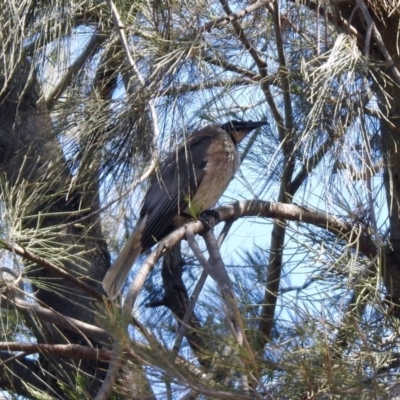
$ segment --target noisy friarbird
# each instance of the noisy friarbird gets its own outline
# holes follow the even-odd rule
[[[188,221],[188,216],[202,212],[214,207],[238,169],[240,161],[237,145],[248,133],[254,129],[267,124],[267,122],[241,121],[230,121],[221,125],[209,125],[191,134],[163,162],[160,169],[152,178],[141,209],[139,218],[135,228],[122,251],[108,271],[103,281],[103,286],[109,297],[113,299],[117,296],[130,270],[139,254],[147,250],[182,224]]]

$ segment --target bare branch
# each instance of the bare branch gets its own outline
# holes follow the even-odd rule
[[[119,370],[121,366],[120,359],[120,355],[117,350],[119,346],[119,342],[117,339],[114,343],[113,349],[111,352],[110,362],[108,367],[106,376],[103,381],[102,385],[100,389],[96,395],[94,400],[105,400],[109,399],[110,395],[112,392],[116,377]]]
[[[274,20],[275,34],[279,63],[279,72],[282,88],[282,92],[284,99],[285,123],[285,136],[280,138],[284,150],[292,142],[290,138],[287,141],[287,135],[292,135],[293,119],[293,115],[289,71],[287,67],[283,42],[283,33],[282,33],[280,9],[278,1],[274,1],[274,5],[273,9],[274,15]],[[291,153],[292,144],[289,151],[285,153]]]
[[[230,63],[226,59],[222,58],[218,58],[205,54],[203,56],[204,61],[209,63],[220,67],[232,72],[239,74],[248,78],[252,81],[259,82],[261,78],[260,75],[255,73],[250,70],[241,67],[235,64]],[[277,79],[276,77],[272,75],[271,80]]]
[[[311,224],[315,226],[328,231],[347,241],[353,247],[357,247],[361,253],[372,259],[376,254],[376,247],[374,242],[367,233],[364,233],[361,228],[349,223],[344,222],[333,216],[317,210],[292,204],[275,203],[259,200],[244,200],[216,208],[221,221],[233,221],[243,217],[260,217],[302,222],[302,223]],[[131,310],[143,285],[145,280],[158,260],[164,255],[166,251],[185,237],[188,227],[192,230],[193,234],[197,234],[203,232],[204,228],[202,221],[197,221],[191,223],[176,230],[159,243],[153,252],[148,256],[135,278],[132,284],[124,305]]]
[[[284,162],[283,171],[281,177],[278,201],[286,203],[291,202],[291,198],[288,194],[288,189],[292,180],[295,166],[293,133],[293,114],[289,73],[286,63],[285,52],[283,46],[283,42],[279,2],[275,1],[273,7],[269,4],[274,16],[275,38],[277,48],[279,63],[279,72],[282,89],[284,111],[285,119],[280,121],[280,125],[278,129],[281,148],[284,156]],[[261,347],[264,347],[264,340],[269,337],[273,324],[277,295],[279,289],[286,229],[286,221],[279,219],[274,222],[271,238],[271,248],[267,271],[267,279],[259,327]]]

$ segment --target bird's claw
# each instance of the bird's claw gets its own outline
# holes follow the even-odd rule
[[[218,212],[214,210],[207,210],[203,212],[202,212],[198,218],[203,224],[207,230],[211,229],[221,221],[221,220],[220,216]]]

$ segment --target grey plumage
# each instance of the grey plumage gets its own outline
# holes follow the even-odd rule
[[[225,190],[239,166],[239,155],[237,149],[237,143],[241,141],[247,133],[256,128],[266,124],[266,122],[249,122],[231,121],[222,125],[209,125],[193,133],[170,154],[163,163],[162,167],[151,179],[136,226],[122,251],[108,271],[103,281],[103,286],[109,297],[113,299],[117,296],[133,264],[140,253],[150,248],[156,243],[161,240],[182,223],[181,214],[190,214],[190,210],[204,211],[214,207],[219,198]]]

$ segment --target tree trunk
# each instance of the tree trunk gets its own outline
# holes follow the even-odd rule
[[[398,36],[392,32],[397,32],[400,21],[399,10],[392,12],[388,6],[377,2],[370,2],[368,7],[363,8],[358,6],[358,1],[348,2],[337,2],[336,6],[343,18],[347,20],[366,40],[371,37],[371,43],[360,43],[360,50],[365,53],[368,47],[370,57],[374,60],[384,63],[382,74],[375,74],[379,80],[380,90],[375,91],[381,111],[386,118],[381,118],[381,130],[382,152],[384,168],[384,182],[389,213],[390,232],[389,237],[389,243],[385,243],[381,265],[383,277],[389,300],[400,307],[400,185],[400,129],[399,125],[400,105],[400,83],[386,52],[393,60],[398,54]],[[373,34],[372,23],[380,35],[380,38]],[[396,307],[394,311],[395,315],[400,318],[400,308]],[[371,20],[366,20],[369,15]],[[372,37],[367,33],[372,32]],[[390,98],[390,104],[386,103]]]
[[[72,185],[73,177],[68,169],[57,135],[52,125],[50,114],[39,97],[34,78],[29,86],[25,86],[28,79],[29,65],[25,65],[25,69],[15,76],[0,104],[0,165],[8,185],[17,189],[24,190],[24,207],[16,210],[16,217],[22,218],[23,240],[16,236],[7,238],[40,254],[44,249],[46,235],[56,242],[54,249],[49,257],[65,254],[62,268],[83,280],[89,285],[101,293],[101,281],[110,263],[107,247],[96,212],[99,208],[97,184],[88,184],[82,179]],[[50,308],[58,313],[90,323],[94,323],[95,313],[92,298],[65,280],[55,276],[41,266],[28,264],[24,260],[24,275],[31,280],[35,293],[35,297],[42,306]],[[87,376],[86,381],[88,392],[94,394],[101,383],[106,366],[98,361],[76,360],[76,368],[67,362],[60,368],[61,359],[52,359],[41,356],[39,360],[41,372],[47,371],[48,375],[44,377],[50,388],[63,398],[65,392],[57,381],[70,382],[73,391],[78,367]],[[81,335],[58,329],[49,324],[45,327],[30,325],[39,343],[79,343],[87,345],[88,339]],[[17,199],[9,198],[10,206]],[[89,345],[96,346],[101,345],[92,341]],[[79,224],[72,224],[79,218]],[[77,254],[82,254],[78,259]]]

